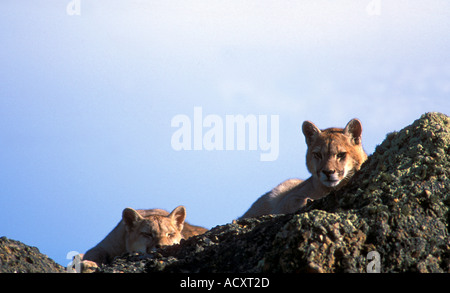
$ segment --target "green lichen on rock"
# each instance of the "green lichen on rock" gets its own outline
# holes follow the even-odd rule
[[[390,133],[364,164],[361,169],[344,188],[309,204],[295,214],[263,217],[236,221],[230,224],[216,227],[203,235],[197,236],[174,246],[161,249],[156,254],[136,256],[123,256],[110,266],[105,266],[99,271],[178,272],[365,272],[368,264],[367,255],[370,251],[377,251],[381,257],[380,272],[450,272],[450,242],[449,238],[450,202],[450,117],[440,113],[426,113],[412,124],[398,132]]]
[[[364,222],[357,218],[355,214],[349,213],[330,213],[319,210],[313,210],[313,211],[296,215],[287,223],[277,235],[274,242],[272,251],[268,253],[260,266],[261,271],[266,272],[359,272],[366,262],[365,256],[371,247],[366,245],[366,235],[360,230],[364,227]]]

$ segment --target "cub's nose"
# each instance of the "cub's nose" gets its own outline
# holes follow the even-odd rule
[[[335,170],[322,170],[322,174],[323,173],[328,177],[329,177],[335,173]]]

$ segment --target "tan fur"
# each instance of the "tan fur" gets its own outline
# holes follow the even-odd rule
[[[361,122],[357,119],[353,119],[348,123],[344,129],[340,128],[330,128],[323,130],[319,130],[310,120],[303,123],[302,130],[305,137],[308,148],[306,157],[307,167],[312,176],[305,181],[298,179],[290,179],[285,181],[269,192],[260,197],[241,218],[255,217],[268,214],[280,214],[293,213],[305,205],[308,199],[313,200],[321,198],[328,194],[333,190],[339,189],[346,184],[355,172],[359,170],[362,164],[367,158],[367,156],[362,147],[361,140],[362,127]]]
[[[148,253],[157,248],[168,245],[178,244],[181,239],[186,239],[192,236],[202,234],[208,230],[198,226],[191,225],[185,222],[186,212],[184,206],[179,206],[170,213],[161,209],[137,210],[130,208],[123,209],[122,219],[114,229],[98,244],[84,254],[83,260],[87,265],[89,261],[99,264],[111,262],[114,258],[128,252],[130,253],[135,252]]]

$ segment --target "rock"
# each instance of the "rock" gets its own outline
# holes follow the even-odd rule
[[[5,237],[0,237],[0,273],[60,273],[65,272],[65,268],[59,265],[45,255],[40,253],[38,248],[26,245],[18,241],[12,240]]]
[[[384,272],[450,272],[449,210],[450,202],[450,118],[442,113],[426,113],[411,125],[398,132],[389,134],[346,187],[308,205],[294,214],[284,215],[271,215],[253,219],[243,219],[226,225],[218,226],[205,233],[182,242],[178,245],[163,248],[150,255],[125,255],[116,259],[111,265],[101,267],[98,272],[305,272],[365,272],[372,258],[368,258],[369,252],[374,251],[379,255],[379,271]]]

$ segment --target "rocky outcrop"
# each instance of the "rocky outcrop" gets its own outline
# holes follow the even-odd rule
[[[449,208],[450,204],[450,120],[448,116],[438,113],[427,113],[411,125],[398,132],[389,134],[383,143],[379,146],[346,187],[308,205],[295,214],[263,217],[236,221],[229,224],[215,227],[203,235],[194,237],[178,245],[161,249],[150,255],[132,254],[117,258],[111,265],[102,267],[99,272],[363,272],[369,271],[390,272],[450,272]]]
[[[65,272],[65,268],[59,265],[38,250],[38,248],[26,245],[18,241],[9,239],[5,237],[0,237],[0,273],[58,273]]]

